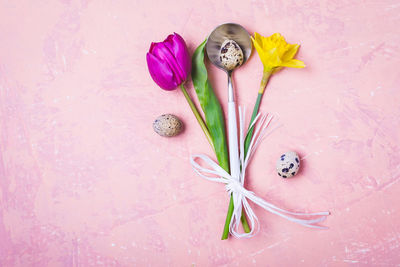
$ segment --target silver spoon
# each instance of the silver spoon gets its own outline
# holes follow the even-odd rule
[[[244,64],[250,56],[252,51],[252,45],[249,33],[240,25],[232,23],[227,23],[219,26],[213,30],[207,40],[206,47],[206,51],[209,59],[213,64],[227,73],[228,79],[228,129],[229,151],[231,176],[237,180],[239,180],[240,168],[238,142],[237,129],[236,108],[235,99],[231,76],[234,69]],[[220,56],[221,46],[227,40],[233,40],[238,44],[243,53],[243,62],[230,69],[226,68],[222,63]]]

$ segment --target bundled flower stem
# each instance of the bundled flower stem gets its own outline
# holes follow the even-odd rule
[[[227,146],[226,133],[223,112],[219,101],[215,95],[211,85],[208,79],[208,74],[204,62],[204,49],[206,42],[205,40],[196,50],[192,58],[192,78],[194,87],[203,111],[205,115],[205,119],[214,145],[214,150],[218,160],[219,164],[224,170],[228,172],[230,171],[229,164],[229,156]],[[226,219],[222,236],[223,240],[228,238],[229,234],[229,227],[234,208],[233,200],[231,196]],[[249,232],[250,229],[243,211],[241,219],[245,232]]]

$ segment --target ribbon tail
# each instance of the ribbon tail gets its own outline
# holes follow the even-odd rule
[[[329,214],[329,212],[307,213],[298,213],[287,211],[277,207],[258,197],[252,192],[245,190],[248,192],[244,192],[245,196],[251,200],[254,203],[268,211],[279,216],[288,220],[302,225],[307,227],[314,228],[323,229],[327,229],[327,227],[319,226],[314,224],[324,221]],[[320,216],[319,218],[311,219],[302,219],[285,215],[288,214],[298,216]]]

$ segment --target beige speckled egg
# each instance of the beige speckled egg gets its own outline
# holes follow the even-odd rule
[[[243,52],[239,45],[233,40],[228,39],[223,42],[221,46],[220,53],[220,59],[221,63],[225,69],[230,70],[232,70],[242,64],[244,59],[243,54]]]
[[[159,116],[153,123],[153,128],[156,133],[162,136],[169,137],[175,136],[182,132],[183,128],[183,124],[181,120],[177,117],[171,114],[166,114]]]
[[[296,175],[298,173],[300,166],[300,160],[299,156],[296,152],[292,151],[289,151],[281,155],[277,162],[276,168],[278,175],[282,177],[283,178],[289,178]]]

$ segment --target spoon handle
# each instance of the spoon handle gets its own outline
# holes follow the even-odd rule
[[[239,159],[238,140],[237,128],[236,105],[234,99],[234,95],[232,83],[231,79],[231,75],[228,75],[228,130],[229,150],[230,164],[231,176],[239,181],[240,168],[239,163],[240,163]]]
[[[229,152],[230,162],[231,176],[235,178],[235,179],[239,181],[239,174],[240,170],[239,163],[238,139],[237,130],[236,108],[235,102],[229,102],[228,105],[228,120],[229,142]]]

